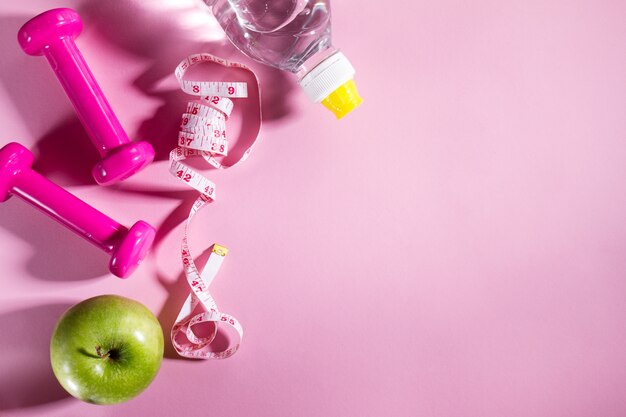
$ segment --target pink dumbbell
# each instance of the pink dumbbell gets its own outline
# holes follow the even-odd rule
[[[130,141],[115,115],[75,44],[74,40],[82,31],[82,22],[77,12],[68,8],[60,8],[47,11],[35,17],[22,26],[18,33],[18,41],[23,50],[30,55],[44,55],[47,59],[70,99],[83,125],[102,158],[92,171],[93,176],[97,183],[105,185],[127,178],[148,165],[154,159],[154,149],[149,143],[143,142],[134,143]]]
[[[39,209],[78,234],[82,236],[111,255],[109,270],[118,277],[124,278],[131,274],[148,252],[155,237],[155,228],[142,221],[138,221],[129,230],[31,169],[34,155],[22,145],[12,142],[0,149],[0,202],[6,201],[11,195],[15,195]]]

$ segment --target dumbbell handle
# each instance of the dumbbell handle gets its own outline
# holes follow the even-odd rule
[[[76,197],[61,187],[47,179],[35,171],[25,170],[14,180],[11,194],[17,196],[98,246],[108,253],[112,253],[116,245],[128,230],[128,229]]]
[[[48,47],[43,49],[43,53],[71,101],[78,116],[92,141],[103,158],[107,151],[130,142],[130,140],[110,106],[71,36],[65,36],[60,38],[50,39]]]

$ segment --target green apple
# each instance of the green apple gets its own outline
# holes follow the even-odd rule
[[[151,311],[139,302],[116,295],[102,295],[85,300],[75,305],[65,312],[57,324],[52,336],[50,350],[51,362],[54,374],[64,388],[73,396],[84,401],[97,404],[113,404],[126,401],[138,395],[150,384],[158,372],[163,356],[163,334],[159,323]]]

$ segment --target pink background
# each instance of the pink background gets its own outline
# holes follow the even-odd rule
[[[239,318],[246,331],[241,351],[226,361],[199,362],[175,359],[169,346],[160,373],[146,392],[128,403],[109,407],[92,406],[66,396],[51,374],[47,345],[56,318],[70,305],[95,294],[116,293],[139,300],[158,315],[167,332],[187,292],[178,255],[183,222],[195,195],[169,175],[165,154],[175,143],[176,125],[187,98],[173,88],[173,68],[187,53],[207,51],[234,59],[244,59],[227,44],[204,9],[191,0],[46,1],[26,0],[0,3],[0,115],[3,144],[16,139],[38,153],[37,169],[127,226],[141,218],[159,227],[159,245],[131,278],[123,282],[107,273],[106,255],[14,198],[0,206],[0,263],[0,416],[17,416],[351,416],[626,416],[626,281],[626,52],[626,5],[618,0],[336,1],[334,5],[334,41],[354,63],[364,105],[339,123],[323,107],[309,103],[290,76],[254,65],[262,82],[265,118],[261,141],[249,160],[240,167],[209,175],[218,183],[219,200],[197,216],[191,238],[192,252],[203,262],[202,252],[216,241],[232,249],[211,289],[221,308]],[[130,137],[154,142],[161,159],[118,189],[94,186],[88,172],[97,156],[45,60],[25,56],[14,39],[20,25],[39,12],[58,6],[76,7],[84,17],[85,30],[77,42]]]

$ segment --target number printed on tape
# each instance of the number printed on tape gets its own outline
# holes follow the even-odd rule
[[[253,75],[255,87],[258,91],[258,80],[255,74],[243,64],[232,62],[207,54],[194,54],[184,59],[175,70],[175,75],[183,91],[188,94],[199,96],[199,102],[190,101],[181,119],[181,125],[177,141],[178,147],[170,152],[170,173],[187,185],[198,191],[200,195],[193,205],[186,222],[181,247],[181,256],[184,272],[191,290],[179,313],[171,332],[171,341],[178,354],[185,357],[209,359],[222,359],[230,357],[238,351],[243,335],[243,328],[234,316],[221,312],[209,291],[209,286],[217,274],[228,251],[224,246],[215,245],[203,270],[199,272],[193,260],[188,243],[188,234],[191,221],[197,213],[216,198],[216,187],[214,183],[199,172],[183,163],[189,157],[202,157],[215,168],[222,169],[234,166],[244,161],[250,154],[258,136],[261,122],[260,92],[258,107],[258,127],[251,144],[234,163],[226,165],[217,159],[228,155],[229,144],[225,121],[230,117],[233,107],[233,102],[230,98],[248,98],[248,85],[244,82],[188,81],[183,78],[187,69],[194,65],[205,62],[210,62],[229,67],[244,69]],[[229,325],[238,336],[238,340],[232,340],[229,346],[220,351],[212,351],[211,346],[217,332],[217,325]],[[205,322],[214,322],[213,332],[207,337],[197,337],[192,327]],[[196,313],[196,309],[202,309],[201,313]]]

